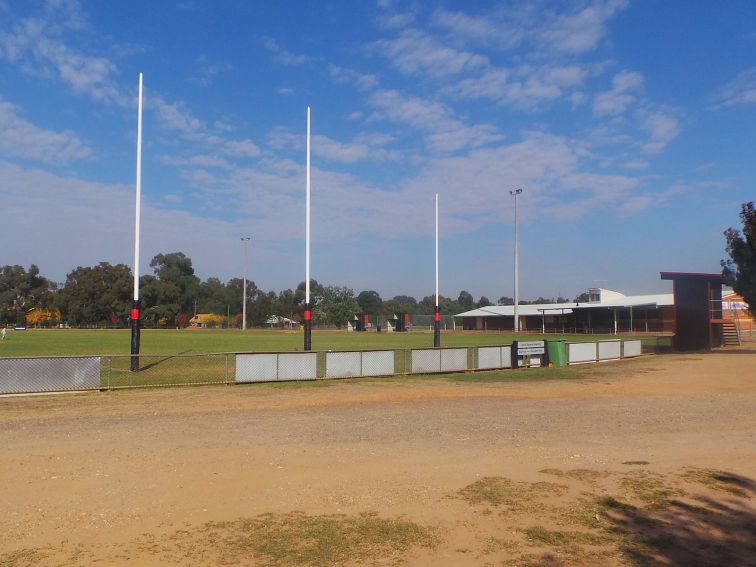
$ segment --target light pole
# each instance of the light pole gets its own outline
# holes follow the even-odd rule
[[[250,240],[250,237],[240,237],[243,244],[244,252],[244,261],[243,284],[243,297],[242,330],[246,330],[246,299],[247,264],[247,245]]]
[[[523,190],[521,188],[508,191],[514,198],[514,316],[513,329],[515,333],[519,331],[519,252],[518,229],[517,198],[518,195],[522,194]]]

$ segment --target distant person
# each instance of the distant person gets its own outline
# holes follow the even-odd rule
[[[7,337],[7,328],[4,326],[0,332],[0,340],[5,340]]]

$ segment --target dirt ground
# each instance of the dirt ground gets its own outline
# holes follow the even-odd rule
[[[756,565],[756,343],[748,347],[705,354],[658,356],[593,366],[568,379],[506,382],[430,380],[346,381],[325,387],[229,386],[0,398],[0,565],[396,565]]]

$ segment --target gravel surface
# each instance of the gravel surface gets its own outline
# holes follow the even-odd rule
[[[363,556],[361,564],[509,565],[626,565],[691,559],[630,535],[620,543],[576,520],[576,507],[596,506],[600,497],[624,498],[638,510],[651,513],[641,487],[674,485],[676,493],[725,505],[721,495],[740,498],[734,526],[754,519],[750,498],[756,467],[756,349],[744,348],[707,354],[659,356],[586,368],[576,379],[505,382],[400,381],[347,381],[327,387],[280,388],[261,386],[185,388],[76,395],[0,398],[0,479],[0,565],[179,564],[212,565],[224,561],[243,565],[320,564],[311,560],[275,561],[250,540],[250,553],[228,556],[230,545],[213,523],[297,512],[311,516],[373,514],[383,518],[404,518],[436,531],[437,545],[412,547],[397,556]],[[529,506],[472,505],[459,497],[460,491],[484,478],[536,487]],[[739,480],[744,493],[722,492],[714,472],[691,476],[691,470],[726,472]],[[561,539],[534,536],[567,527],[594,535],[579,537],[569,546]],[[698,518],[704,529],[699,539],[708,545],[718,528]],[[732,553],[750,554],[750,544],[728,542]],[[556,482],[565,488],[539,495],[538,485]],[[597,508],[596,519],[611,517]]]

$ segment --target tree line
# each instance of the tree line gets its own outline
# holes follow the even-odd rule
[[[53,326],[63,323],[73,326],[127,326],[132,305],[133,289],[133,274],[129,265],[101,262],[94,266],[77,268],[67,274],[65,282],[58,283],[41,275],[38,266],[32,264],[28,269],[17,265],[0,266],[0,324],[25,324]],[[232,326],[241,327],[244,282],[241,278],[234,278],[225,283],[215,276],[203,281],[196,275],[190,258],[181,252],[157,254],[149,263],[154,273],[140,277],[140,296],[142,307],[142,322],[147,327],[166,327],[185,326],[196,313],[214,313],[222,316],[221,320]],[[404,312],[416,315],[433,315],[436,297],[430,294],[419,300],[405,294],[384,300],[374,289],[357,292],[346,286],[324,285],[313,279],[310,284],[314,324],[342,326],[360,312],[386,316]],[[247,280],[247,325],[263,326],[274,316],[300,322],[305,296],[305,282],[279,292],[261,290],[253,280]],[[451,315],[494,304],[484,295],[476,301],[470,293],[462,290],[456,299],[442,296],[438,299],[443,314]],[[497,304],[505,305],[514,304],[510,297],[500,297]],[[538,298],[534,303],[551,303],[554,299]]]

